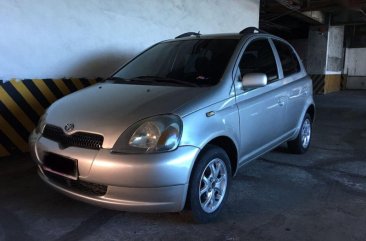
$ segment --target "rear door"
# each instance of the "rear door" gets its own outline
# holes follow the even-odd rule
[[[288,101],[287,105],[286,116],[284,119],[284,124],[285,132],[292,132],[297,126],[300,120],[303,110],[307,96],[310,91],[308,87],[306,75],[302,72],[298,57],[292,47],[288,44],[280,40],[273,39],[272,40],[277,51],[283,72],[283,81],[287,83],[287,87],[286,87],[288,94]]]
[[[251,41],[244,49],[241,54],[237,69],[234,76],[235,80],[236,101],[239,114],[240,124],[240,134],[241,138],[240,149],[241,162],[247,161],[263,153],[279,143],[279,138],[283,133],[283,122],[287,101],[286,92],[282,87],[282,83],[279,82],[280,76],[272,46],[267,38],[256,38]],[[253,89],[245,89],[242,87],[241,80],[244,75],[250,73],[266,73],[269,82],[266,86]]]

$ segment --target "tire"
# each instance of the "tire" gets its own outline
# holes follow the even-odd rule
[[[208,146],[199,157],[194,166],[190,180],[187,200],[192,212],[193,219],[198,223],[207,223],[215,220],[219,215],[228,196],[228,192],[231,182],[231,166],[228,155],[222,148],[215,146]]]
[[[309,148],[311,140],[312,128],[312,121],[310,116],[307,112],[304,118],[298,135],[295,140],[289,141],[288,142],[288,147],[290,152],[296,154],[302,154],[306,152]]]

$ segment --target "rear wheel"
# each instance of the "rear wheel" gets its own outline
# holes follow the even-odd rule
[[[289,141],[288,143],[288,147],[291,152],[297,154],[301,154],[306,152],[309,148],[311,139],[312,129],[312,123],[310,115],[307,113],[304,118],[298,135],[295,140]]]
[[[195,221],[199,223],[206,223],[212,221],[218,217],[227,198],[231,179],[231,167],[229,159],[226,153],[222,148],[214,146],[209,146],[200,157],[197,161],[193,170],[190,181],[188,200],[192,211],[192,215]]]

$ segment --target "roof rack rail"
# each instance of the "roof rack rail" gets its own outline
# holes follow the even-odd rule
[[[200,32],[195,33],[197,32],[187,32],[185,33],[184,33],[174,38],[176,39],[186,37],[195,36],[199,37],[201,35]]]
[[[247,34],[258,33],[268,33],[255,27],[248,27],[246,28],[239,32],[239,33],[244,35]]]

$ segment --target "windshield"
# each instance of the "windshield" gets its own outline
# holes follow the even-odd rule
[[[224,72],[230,58],[238,42],[238,39],[194,39],[190,40],[185,40],[159,43],[141,54],[125,66],[112,77],[115,83],[145,84],[189,86],[211,86],[217,84],[220,80]]]

